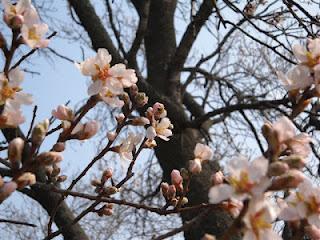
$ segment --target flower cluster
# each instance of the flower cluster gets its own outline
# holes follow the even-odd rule
[[[209,202],[215,204],[219,204],[222,208],[231,213],[233,217],[239,217],[242,210],[241,220],[244,224],[243,233],[245,239],[255,240],[262,239],[282,239],[272,229],[272,224],[276,218],[287,221],[308,221],[305,225],[305,233],[309,235],[312,239],[318,239],[320,230],[320,188],[314,187],[302,171],[306,163],[311,150],[309,145],[312,139],[305,133],[296,134],[296,129],[291,121],[287,117],[282,117],[277,122],[273,123],[268,122],[264,124],[262,131],[267,141],[269,147],[266,155],[257,158],[251,161],[244,157],[240,156],[230,161],[227,165],[227,172],[226,176],[221,172],[216,172],[212,178],[213,186],[209,192]],[[284,200],[278,199],[278,204],[272,203],[270,196],[272,192],[296,189]]]
[[[32,4],[31,5],[31,0],[20,0],[14,5],[8,0],[2,0],[2,4],[4,5],[4,20],[8,26],[18,33],[22,32],[21,33],[22,42],[26,43],[26,44],[32,48],[42,48],[48,46],[49,40],[44,38],[44,36],[48,30],[48,25],[40,22],[39,16],[36,10]]]

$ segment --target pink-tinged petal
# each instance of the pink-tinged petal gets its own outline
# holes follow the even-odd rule
[[[21,93],[19,92],[15,94],[14,99],[16,101],[20,104],[31,105],[33,103],[33,99],[31,94]]]
[[[293,45],[292,50],[293,48],[293,52],[296,58],[301,62],[307,62],[308,60],[307,56],[306,55],[307,51],[306,50],[303,46],[299,45]]]
[[[251,162],[249,167],[248,168],[249,173],[251,181],[258,181],[264,176],[267,174],[269,162],[267,159],[262,156],[256,159]]]
[[[84,124],[80,123],[78,123],[73,129],[71,133],[72,134],[76,134],[82,131],[83,131],[84,127]]]
[[[228,170],[228,172],[232,175],[239,173],[241,169],[248,169],[249,165],[248,159],[244,156],[242,155],[240,155],[232,159],[231,160],[227,166]]]
[[[226,184],[219,184],[221,185],[217,185],[210,188],[208,196],[209,198],[209,202],[215,204],[219,203],[230,198],[233,194],[234,193],[233,189],[230,185]]]
[[[267,177],[262,177],[258,180],[260,181],[253,187],[251,191],[252,195],[257,196],[261,196],[268,188],[271,184],[271,179],[270,179]]]
[[[101,48],[99,48],[97,54],[96,59],[96,63],[100,68],[101,69],[102,69],[111,62],[112,58],[107,49]]]
[[[283,142],[294,137],[295,135],[295,131],[296,129],[293,123],[286,117],[281,117],[279,120],[274,123],[273,123],[272,127],[275,133],[276,131],[278,139],[281,143]]]
[[[267,229],[262,231],[261,230],[260,239],[258,240],[282,240],[282,237],[271,229]]]
[[[98,94],[102,91],[103,87],[103,82],[99,80],[97,80],[92,83],[91,84],[88,89],[88,95],[91,96]]]
[[[155,129],[151,126],[150,125],[147,129],[146,133],[146,137],[151,140],[153,140],[157,135]]]
[[[123,107],[124,104],[125,103],[116,96],[114,97],[109,97],[103,96],[101,97],[103,101],[109,105],[110,107],[115,108],[119,108]]]
[[[200,143],[197,143],[195,147],[194,152],[195,158],[199,158],[203,160],[209,160],[213,157],[213,153],[212,149],[208,146]]]
[[[288,91],[289,90],[300,89],[304,89],[308,87],[314,83],[311,75],[310,68],[307,67],[303,65],[297,65],[288,72],[287,75],[288,78],[290,83]]]
[[[21,71],[18,67],[14,69],[9,72],[9,86],[12,87],[19,87],[23,81],[24,79],[24,73],[25,72]]]
[[[311,54],[312,58],[316,58],[320,56],[320,39],[318,38],[314,39],[309,39],[308,42],[308,48]]]

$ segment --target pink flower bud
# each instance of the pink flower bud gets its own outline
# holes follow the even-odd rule
[[[129,92],[130,90],[130,95],[134,97],[137,95],[139,90],[136,84],[134,84],[130,87]]]
[[[224,174],[220,171],[217,172],[212,175],[212,179],[210,180],[212,180],[212,184],[215,185],[222,184],[224,179]]]
[[[108,140],[110,141],[114,141],[117,136],[117,133],[115,132],[108,132],[107,135]]]
[[[314,226],[315,225],[310,225],[308,226],[307,226],[304,228],[306,233],[311,239],[312,240],[319,240],[320,238],[320,229]]]
[[[109,169],[106,169],[103,173],[101,180],[102,183],[106,182],[109,178],[111,178],[113,174],[112,169],[108,168]]]
[[[68,107],[64,105],[59,105],[56,110],[52,110],[52,116],[60,120],[67,121],[73,121],[74,117],[74,114],[72,110]]]
[[[285,173],[289,170],[289,167],[287,163],[279,161],[275,162],[274,162],[269,165],[268,174],[270,176],[279,176]]]
[[[61,161],[62,161],[62,157],[60,153],[59,152],[55,152],[52,151],[48,152],[44,152],[38,155],[38,157],[36,159],[40,164],[47,165],[55,164]]]
[[[29,172],[25,172],[27,173],[24,173],[14,181],[17,183],[18,187],[18,189],[22,189],[27,186],[30,185],[32,185],[36,183],[36,178],[34,174]]]
[[[60,175],[62,176],[58,176],[56,181],[59,183],[63,182],[67,180],[67,176],[65,175]]]
[[[165,182],[162,182],[161,185],[161,190],[162,194],[166,199],[169,189],[169,184]]]
[[[8,147],[8,157],[14,169],[18,169],[20,165],[24,146],[24,140],[20,138],[14,138],[10,143]]]
[[[281,190],[289,188],[296,188],[299,184],[305,180],[305,175],[300,171],[295,169],[291,169],[293,170],[290,170],[285,174],[276,178],[272,181],[272,184],[269,189],[275,191]]]
[[[61,142],[56,143],[53,147],[53,151],[58,152],[63,152],[65,149],[65,143]]]
[[[182,191],[183,189],[183,184],[182,186],[183,179],[178,170],[172,170],[171,175],[171,183],[175,186],[178,191]]]
[[[167,196],[167,199],[171,200],[171,199],[175,198],[176,194],[176,187],[173,185],[169,185]]]
[[[7,198],[17,189],[18,185],[16,183],[12,181],[12,182],[5,183],[1,189],[0,187],[0,203],[1,203]]]
[[[153,115],[156,120],[158,120],[158,119],[166,117],[167,113],[164,107],[164,105],[158,102],[157,102],[153,105],[152,109],[153,107]]]
[[[193,174],[199,174],[202,170],[201,160],[197,158],[193,160],[190,160],[189,163],[189,171]]]

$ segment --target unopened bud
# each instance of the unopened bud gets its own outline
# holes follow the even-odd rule
[[[281,161],[283,161],[288,164],[290,168],[301,169],[306,165],[306,159],[298,155],[291,155],[287,157],[286,157]]]
[[[269,189],[275,191],[291,188],[296,188],[299,184],[305,180],[305,175],[300,171],[295,169],[291,169],[285,174],[274,179]]]
[[[64,105],[59,105],[56,109],[52,111],[52,116],[60,120],[67,121],[73,121],[74,117],[74,113],[73,113],[72,109]]]
[[[130,87],[129,92],[130,90],[130,95],[133,97],[135,97],[138,93],[139,90],[137,85],[135,84],[134,84]]]
[[[136,126],[144,126],[148,124],[150,124],[150,122],[148,118],[142,117],[139,117],[132,119],[131,125]]]
[[[144,92],[139,92],[135,97],[135,105],[136,103],[137,107],[141,107],[145,106],[148,102],[148,98]]]
[[[46,152],[39,154],[36,160],[41,164],[45,165],[49,165],[58,163],[58,162],[62,161],[62,157],[60,153],[51,151],[50,152]]]
[[[91,121],[86,123],[85,123],[83,127],[82,131],[78,132],[77,134],[77,138],[80,140],[85,140],[90,138],[94,136],[98,131],[100,127],[100,123],[94,120]]]
[[[289,167],[287,163],[279,161],[275,161],[277,162],[274,162],[269,165],[268,174],[270,176],[279,176],[285,173],[289,170]]]
[[[53,166],[52,175],[51,173],[52,177],[55,177],[59,175],[61,170],[59,166],[55,164],[53,164]]]
[[[113,174],[112,169],[108,168],[109,169],[106,169],[103,173],[101,180],[102,183],[106,182],[109,178],[111,178]]]
[[[213,185],[215,185],[222,184],[224,179],[224,174],[220,171],[217,172],[212,175],[212,176],[211,180]]]
[[[152,108],[153,108],[153,114],[155,119],[158,120],[158,119],[166,117],[167,113],[165,109],[163,104],[158,102],[154,104]]]
[[[190,160],[189,163],[189,171],[193,174],[199,174],[202,170],[201,160],[197,158],[193,160]]]
[[[161,191],[163,196],[166,197],[167,197],[167,196],[169,189],[169,184],[165,182],[162,182],[161,185]]]
[[[107,135],[108,140],[110,141],[114,141],[117,136],[117,133],[115,132],[108,132]]]
[[[184,168],[183,167],[180,171],[180,173],[184,181],[185,179],[185,181],[189,180],[190,177],[189,174],[188,170]]]
[[[24,140],[21,138],[14,138],[10,143],[8,147],[8,157],[12,165],[13,170],[14,169],[18,169],[20,165],[22,157],[22,154],[24,146]]]
[[[179,171],[177,170],[172,170],[171,175],[171,183],[175,186],[178,191],[182,191],[183,189],[183,184],[182,186],[183,178],[181,176]]]
[[[17,183],[18,187],[18,189],[22,189],[27,186],[32,185],[36,183],[36,178],[34,174],[29,172],[25,172],[27,173],[24,173],[14,181]]]
[[[185,206],[184,205],[188,204],[188,198],[184,197],[183,198],[181,201],[181,206]]]
[[[5,183],[0,189],[0,203],[1,203],[7,198],[17,189],[18,186],[15,181],[14,183],[13,181],[11,182]]]
[[[171,200],[170,198],[170,204],[174,207],[176,207],[178,203],[178,200],[176,198],[172,198]]]
[[[116,116],[116,121],[117,119],[118,124],[122,124],[124,119],[125,119],[125,115],[122,113]]]
[[[104,189],[104,193],[107,195],[112,195],[118,192],[119,191],[116,187],[112,186],[111,187],[107,187]]]
[[[49,120],[47,119],[42,122],[37,124],[34,128],[32,132],[32,136],[31,139],[32,143],[37,145],[41,144],[44,139],[46,136],[49,126]]]
[[[24,22],[24,17],[21,15],[16,15],[10,18],[3,17],[5,18],[3,19],[9,19],[6,22],[10,28],[15,29],[20,29],[22,26]]]
[[[167,196],[168,199],[170,200],[174,198],[175,198],[176,194],[176,187],[173,185],[169,185]]]
[[[61,142],[57,142],[59,143],[54,144],[53,149],[53,151],[58,152],[63,152],[65,149],[65,143]]]
[[[67,176],[65,175],[61,175],[57,177],[57,182],[60,183],[58,182],[63,182],[67,180]]]
[[[91,185],[97,187],[102,185],[100,184],[102,184],[100,180],[96,179],[92,179],[94,180],[91,180]]]

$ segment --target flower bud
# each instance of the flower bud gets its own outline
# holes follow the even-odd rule
[[[185,206],[184,205],[188,204],[188,198],[184,197],[183,198],[181,201],[181,206]]]
[[[15,138],[9,143],[8,150],[8,157],[12,165],[13,170],[14,169],[18,169],[20,165],[22,157],[22,153],[24,148],[24,140],[21,138]]]
[[[38,155],[38,157],[36,159],[40,164],[47,165],[55,164],[61,161],[62,161],[62,157],[60,153],[51,151],[49,152],[44,152]]]
[[[1,203],[7,198],[16,190],[18,186],[15,182],[11,181],[12,182],[5,183],[0,189],[0,203]]]
[[[310,226],[307,226],[304,228],[305,232],[311,239],[312,240],[319,240],[320,238],[320,229],[313,225],[308,225]]]
[[[63,152],[65,149],[65,143],[61,142],[57,142],[59,143],[54,144],[53,149],[53,151],[58,152]]]
[[[60,167],[56,164],[53,164],[53,169],[51,175],[53,177],[55,177],[59,175],[61,170],[60,171]]]
[[[31,139],[32,143],[37,145],[41,144],[44,139],[46,136],[49,126],[49,120],[47,119],[42,122],[37,124],[34,128],[32,132],[32,136]]]
[[[137,85],[135,84],[134,84],[130,87],[129,92],[130,90],[130,95],[133,97],[135,97],[138,93],[139,90]]]
[[[123,120],[125,119],[125,115],[122,113],[116,116],[116,121],[117,119],[118,124],[122,124]]]
[[[162,194],[166,199],[169,189],[169,184],[165,182],[162,182],[161,185],[161,190]]]
[[[131,125],[136,126],[144,126],[148,124],[150,124],[150,122],[148,118],[142,117],[139,117],[132,119]]]
[[[15,29],[20,29],[22,26],[24,22],[24,18],[23,16],[19,14],[20,15],[16,15],[12,17],[7,16],[7,14],[4,15],[4,20],[10,28]]]
[[[116,187],[112,186],[110,187],[106,187],[104,190],[104,194],[108,195],[112,195],[118,192],[119,191]]]
[[[175,198],[176,194],[176,187],[173,185],[169,185],[167,196],[168,199],[170,200],[174,198]]]
[[[134,99],[135,103],[138,106],[136,107],[141,107],[145,106],[148,102],[148,96],[145,96],[147,95],[143,92],[139,92],[135,97]]]
[[[25,172],[27,173],[24,173],[14,181],[17,183],[18,187],[18,189],[22,189],[27,186],[32,185],[36,183],[36,178],[34,174],[29,172]]]
[[[177,170],[172,170],[171,175],[171,183],[175,186],[178,191],[182,191],[183,189],[183,184],[182,186],[183,178],[181,176],[179,171]]]
[[[113,174],[112,169],[108,168],[109,169],[106,169],[103,173],[101,180],[102,183],[105,183],[108,179],[112,177]]]
[[[224,174],[220,171],[217,172],[213,174],[211,179],[212,183],[212,185],[215,185],[222,184],[224,179]]]
[[[152,110],[153,108],[153,114],[155,119],[158,120],[158,119],[166,117],[167,113],[164,107],[164,105],[158,102],[157,102],[153,105]]]
[[[94,136],[98,131],[100,127],[100,123],[94,120],[93,121],[87,122],[84,126],[82,130],[83,131],[78,132],[77,135],[79,140],[83,140],[88,139]]]
[[[59,105],[56,110],[52,110],[52,116],[60,120],[67,121],[73,121],[74,117],[74,114],[72,110],[68,107],[64,105]]]
[[[188,170],[184,168],[183,167],[180,171],[180,173],[184,181],[185,179],[185,181],[189,180],[190,177],[189,174]]]
[[[190,160],[189,163],[189,171],[193,174],[199,174],[202,170],[201,160],[197,158],[193,160]]]
[[[101,184],[102,184],[100,180],[96,179],[92,179],[94,180],[91,180],[91,185],[97,187],[101,186]]]
[[[202,238],[201,240],[216,240],[216,237],[213,235],[209,234],[205,234]]]
[[[281,161],[277,161],[275,162],[274,162],[269,165],[268,174],[270,176],[279,176],[285,173],[289,170],[289,167],[287,163]]]
[[[157,144],[155,140],[147,139],[144,144],[144,148],[150,148],[151,149],[157,146]]]
[[[65,175],[60,175],[62,176],[58,176],[56,181],[59,182],[57,183],[63,182],[67,180],[67,176]]]
[[[274,179],[269,189],[275,191],[281,190],[289,188],[296,188],[299,184],[305,180],[305,175],[300,171],[295,169],[291,169],[285,174]]]
[[[290,168],[301,169],[306,165],[306,159],[298,155],[291,155],[287,157],[286,157],[281,161],[283,161],[288,164],[288,165]]]
[[[176,207],[178,203],[178,200],[176,198],[172,198],[171,200],[170,198],[170,205],[173,205],[171,206]]]
[[[108,132],[107,135],[108,140],[110,141],[114,141],[117,136],[117,133],[115,132]]]

